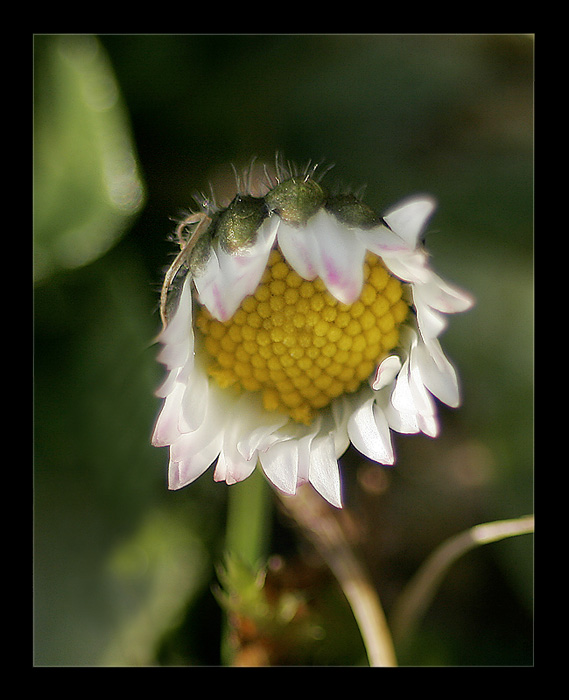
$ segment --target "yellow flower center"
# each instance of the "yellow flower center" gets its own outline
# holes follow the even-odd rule
[[[214,319],[205,307],[199,307],[196,323],[205,340],[204,346],[208,356],[207,371],[222,388],[235,387],[246,391],[261,392],[265,409],[283,411],[297,422],[310,424],[316,412],[341,394],[354,392],[371,375],[379,361],[398,344],[400,325],[408,313],[408,305],[402,298],[402,284],[389,274],[379,257],[368,252],[364,266],[364,285],[359,299],[350,305],[339,302],[327,290],[322,280],[306,281],[289,266],[278,249],[273,249],[264,275],[254,294],[246,298],[232,318],[224,323]]]

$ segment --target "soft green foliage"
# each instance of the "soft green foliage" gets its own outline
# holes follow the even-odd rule
[[[36,108],[34,154],[35,158],[34,209],[34,271],[36,279],[41,280],[60,269],[72,269],[92,262],[109,250],[124,233],[143,203],[143,187],[138,170],[137,159],[121,94],[106,54],[96,38],[87,36],[40,37],[36,41]]]

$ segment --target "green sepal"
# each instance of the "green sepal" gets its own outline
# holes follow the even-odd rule
[[[201,272],[210,258],[212,241],[215,228],[215,222],[217,215],[214,215],[211,223],[207,230],[199,237],[192,249],[187,264],[192,275]]]
[[[275,212],[284,222],[296,225],[302,225],[323,206],[325,199],[325,193],[322,187],[313,179],[300,177],[292,177],[273,188],[265,197],[265,201],[270,211]]]
[[[213,234],[218,240],[223,250],[230,253],[236,252],[254,242],[258,230],[268,214],[264,199],[249,195],[237,195],[231,202],[228,207],[220,212],[212,224]]]
[[[334,196],[328,198],[325,206],[326,210],[333,214],[346,226],[363,229],[368,229],[377,226],[381,223],[381,217],[374,212],[368,205],[358,200],[356,196],[352,194],[343,194]]]

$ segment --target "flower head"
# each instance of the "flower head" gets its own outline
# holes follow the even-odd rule
[[[390,432],[438,434],[435,398],[452,407],[459,405],[458,377],[437,340],[446,326],[446,315],[470,308],[471,297],[434,274],[420,239],[436,205],[430,197],[410,198],[379,217],[353,194],[328,194],[313,169],[302,172],[280,168],[261,197],[242,190],[225,208],[211,206],[184,221],[178,229],[181,250],[165,281],[162,303],[164,327],[159,339],[163,346],[159,358],[169,371],[159,393],[165,400],[154,429],[153,445],[170,447],[169,488],[186,487],[215,462],[214,479],[232,484],[247,478],[258,464],[276,488],[293,495],[300,484],[308,482],[336,508],[342,505],[339,459],[350,443],[370,459],[388,465],[395,463]]]

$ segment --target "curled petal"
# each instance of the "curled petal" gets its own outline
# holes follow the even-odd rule
[[[252,459],[254,455],[257,451],[265,451],[273,444],[280,440],[276,434],[276,431],[280,428],[285,425],[288,420],[286,416],[269,416],[274,419],[271,423],[267,421],[267,417],[265,414],[264,422],[259,424],[254,427],[238,441],[237,448],[244,458],[248,460]]]
[[[155,392],[156,397],[164,398],[169,395],[174,388],[179,373],[179,369],[174,369],[168,372],[164,380]]]
[[[310,452],[312,443],[318,430],[314,432],[309,433],[298,439],[298,453],[299,457],[298,462],[297,485],[299,486],[309,481],[310,465]]]
[[[378,391],[392,383],[397,375],[401,368],[401,359],[396,355],[391,355],[384,359],[377,368],[372,384],[372,389]]]
[[[412,197],[404,201],[389,211],[383,218],[390,228],[394,232],[404,240],[408,247],[412,250],[418,247],[421,235],[428,221],[436,208],[436,203],[434,199],[430,197],[422,196],[420,197]]]
[[[345,396],[341,397],[332,403],[332,426],[327,421],[324,428],[320,430],[321,433],[332,432],[334,439],[335,452],[337,459],[344,453],[349,446],[350,442],[347,427],[350,416],[361,401],[359,395]]]
[[[223,436],[226,430],[227,416],[227,407],[220,390],[211,385],[208,394],[207,408],[203,420],[197,429],[180,435],[170,444],[170,467],[172,474],[169,478],[169,484],[180,484],[177,486],[170,485],[169,488],[181,488],[205,471],[213,462],[219,454],[223,445]]]

